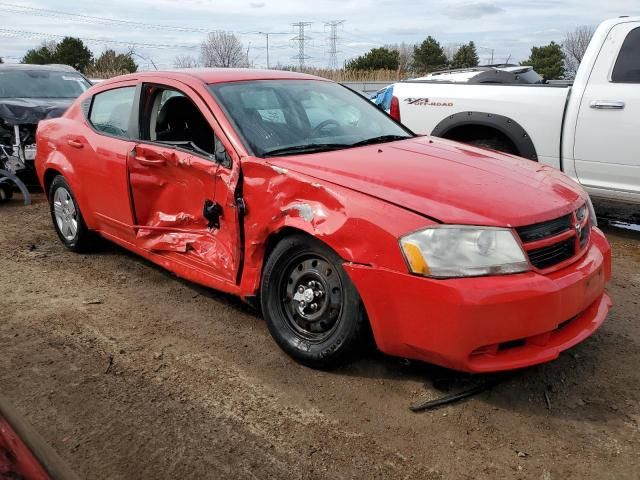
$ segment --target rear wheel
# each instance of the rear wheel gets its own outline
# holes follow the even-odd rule
[[[90,246],[92,242],[91,235],[83,219],[81,212],[73,194],[68,184],[62,176],[56,176],[50,185],[49,195],[50,211],[54,227],[60,239],[68,249],[77,252],[82,252],[87,250]]]
[[[482,138],[465,141],[465,143],[476,146],[490,149],[515,155],[518,155],[519,153],[511,141],[505,138],[497,137],[493,137],[489,138]]]
[[[359,294],[342,267],[342,260],[336,253],[314,238],[301,235],[296,235],[284,239],[276,246],[266,262],[261,285],[261,306],[271,334],[281,348],[299,362],[315,368],[325,368],[344,363],[360,349],[365,334],[367,321]]]

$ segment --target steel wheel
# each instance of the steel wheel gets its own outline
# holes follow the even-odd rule
[[[281,348],[299,362],[315,368],[328,368],[347,362],[364,347],[368,332],[368,325],[360,296],[343,267],[344,260],[334,251],[321,241],[306,234],[295,234],[283,238],[271,251],[265,264],[261,281],[260,297],[261,307],[271,334]]]
[[[300,255],[291,259],[285,270],[281,287],[283,313],[287,320],[288,327],[292,329],[293,333],[311,342],[319,342],[331,335],[338,323],[342,307],[343,295],[343,286],[340,278],[328,260],[316,255]]]
[[[60,233],[66,240],[71,241],[76,237],[78,230],[78,213],[70,193],[65,187],[58,187],[54,193],[53,202],[53,207],[55,219]]]

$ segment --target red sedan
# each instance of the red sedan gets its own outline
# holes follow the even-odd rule
[[[480,372],[519,368],[551,360],[590,335],[603,323],[611,304],[604,287],[611,274],[610,246],[599,228],[587,193],[562,173],[532,161],[430,137],[417,137],[362,97],[329,80],[289,72],[227,69],[137,73],[104,81],[83,94],[61,118],[40,122],[37,137],[37,173],[50,201],[53,224],[62,242],[74,252],[89,249],[96,233],[192,281],[239,296],[261,308],[274,339],[289,355],[310,366],[323,367],[343,362],[357,351],[371,332],[379,349],[389,354],[422,360],[465,371]]]

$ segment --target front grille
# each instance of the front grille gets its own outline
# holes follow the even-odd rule
[[[569,239],[544,247],[528,251],[530,262],[537,268],[542,269],[550,267],[573,257],[575,253],[575,237],[570,237]]]
[[[525,226],[516,229],[523,243],[526,243],[538,240],[557,235],[570,229],[572,221],[571,213],[562,217],[557,218],[553,220]]]

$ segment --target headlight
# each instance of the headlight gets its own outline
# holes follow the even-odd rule
[[[530,267],[524,252],[510,229],[485,227],[438,225],[401,237],[400,243],[410,271],[417,274],[439,278],[509,274],[527,271]]]

